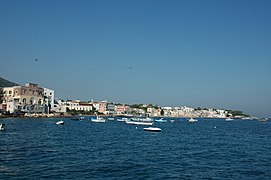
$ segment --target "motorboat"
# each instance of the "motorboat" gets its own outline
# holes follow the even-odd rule
[[[58,125],[64,125],[64,121],[62,120],[58,121],[55,123]]]
[[[268,118],[261,118],[257,120],[260,122],[267,122],[268,120]]]
[[[155,122],[164,123],[162,122],[167,122],[167,120],[164,120],[162,117],[161,119],[154,120]]]
[[[191,118],[188,120],[188,122],[193,123],[199,121],[197,119]]]
[[[0,129],[1,131],[6,130],[4,128],[5,124],[1,123],[0,124]]]
[[[160,128],[154,127],[149,127],[147,128],[143,128],[145,132],[146,131],[157,132],[159,132],[162,130]]]
[[[91,121],[93,122],[97,122],[104,123],[106,120],[104,118],[100,117],[97,116],[96,118],[92,118]]]
[[[124,122],[130,120],[127,118],[118,118],[117,121],[120,122]]]
[[[81,116],[75,116],[70,119],[72,120],[78,120],[82,121],[85,117]]]
[[[225,121],[233,121],[235,119],[230,118],[226,118]]]
[[[125,120],[126,124],[139,125],[145,125],[149,126],[153,125],[153,122],[146,122],[138,121],[126,120],[126,122]]]
[[[148,117],[145,118],[132,118],[133,121],[148,122],[153,122],[153,119]]]

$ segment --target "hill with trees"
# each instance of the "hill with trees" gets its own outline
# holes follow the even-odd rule
[[[11,87],[19,85],[15,83],[5,79],[1,77],[0,78],[0,88],[3,87]]]

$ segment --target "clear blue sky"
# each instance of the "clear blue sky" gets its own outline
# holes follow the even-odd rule
[[[186,105],[194,107],[237,109],[253,115],[271,116],[271,0],[265,0],[162,0],[70,0],[0,0],[0,53],[1,69],[0,76],[9,80],[22,84],[33,82],[55,90],[56,96],[63,99],[102,100],[124,103],[151,103],[163,106],[179,106]]]

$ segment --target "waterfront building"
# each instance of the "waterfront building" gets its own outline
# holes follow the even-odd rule
[[[119,115],[126,114],[131,112],[131,110],[130,106],[124,105],[116,105],[115,108],[116,114]]]
[[[44,90],[44,97],[45,105],[47,106],[45,110],[46,112],[44,113],[51,113],[49,112],[53,109],[51,108],[54,108],[54,101],[55,99],[54,90],[49,89],[47,88],[43,88]]]
[[[4,97],[3,104],[6,105],[6,111],[8,111],[12,113],[16,111],[30,112],[37,113],[44,113],[45,109],[44,100],[44,89],[38,86],[38,84],[30,83],[29,83],[24,86],[19,86],[9,87],[3,88],[4,93]]]
[[[61,100],[56,101],[55,99],[54,104],[54,105],[51,110],[57,113],[66,113],[67,111],[67,109],[66,102],[62,100]]]
[[[17,112],[34,113],[43,113],[48,114],[54,107],[54,100],[55,96],[54,94],[54,90],[43,87],[39,87],[39,85],[35,83],[27,83],[27,84],[20,86],[9,87],[5,87],[3,88],[4,96],[2,105],[2,109],[11,113]]]

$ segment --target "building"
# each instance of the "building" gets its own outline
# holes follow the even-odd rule
[[[17,112],[17,111],[29,113],[44,113],[48,114],[54,106],[54,90],[49,89],[47,88],[39,87],[39,85],[34,83],[27,83],[26,85],[10,87],[7,87],[3,88],[4,95],[3,98],[2,108],[5,108],[5,110],[10,112],[11,113]]]
[[[8,111],[12,113],[16,111],[30,112],[37,113],[44,113],[45,111],[44,98],[44,89],[38,86],[38,84],[30,83],[29,83],[24,86],[18,86],[3,88],[4,93],[4,97],[3,104],[6,105],[6,111]]]
[[[54,90],[49,89],[47,88],[43,88],[44,90],[44,97],[46,108],[46,113],[50,113],[51,112],[53,107],[54,107],[54,101],[55,99]]]
[[[124,105],[116,105],[115,108],[116,113],[119,115],[131,113],[131,109],[130,106]]]

